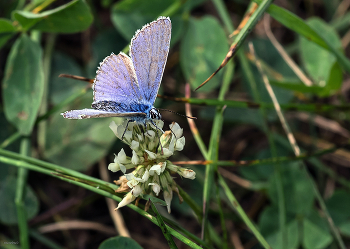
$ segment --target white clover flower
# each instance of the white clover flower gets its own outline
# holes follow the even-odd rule
[[[168,213],[170,213],[170,206],[174,190],[179,196],[177,185],[170,173],[176,173],[184,178],[191,179],[195,179],[195,171],[174,165],[167,159],[175,153],[173,152],[183,150],[185,143],[185,137],[183,137],[183,129],[175,122],[170,125],[170,130],[162,132],[164,123],[160,120],[155,120],[156,128],[151,124],[146,124],[145,127],[141,127],[134,122],[125,123],[118,125],[113,122],[109,125],[114,134],[131,148],[132,152],[132,156],[128,157],[123,149],[115,156],[114,163],[109,164],[108,169],[114,172],[121,170],[124,174],[124,180],[116,181],[116,184],[121,185],[121,191],[129,191],[128,193],[119,204],[118,208],[126,205],[145,194],[153,196],[158,196],[162,191],[164,199],[167,204]],[[134,168],[133,172],[127,174],[126,170]]]
[[[118,125],[113,121],[112,121],[109,126],[109,127],[118,138],[119,138],[118,131]]]
[[[177,124],[179,123],[174,122],[169,126],[173,133],[177,139],[181,137],[183,133],[183,129]]]
[[[130,192],[126,194],[126,195],[118,205],[116,209],[118,209],[126,205],[127,205],[136,199],[136,197],[131,193],[133,192]]]
[[[137,165],[140,161],[139,157],[138,157],[136,152],[133,150],[132,153],[132,159],[131,160],[132,164]]]
[[[131,191],[133,196],[138,197],[142,192],[143,191],[140,185],[136,185],[132,190],[133,191]]]
[[[149,183],[149,185],[153,187],[152,188],[153,192],[157,195],[155,196],[158,196],[161,190],[161,187],[156,183]]]
[[[187,169],[181,169],[179,173],[179,174],[185,178],[191,179],[191,180],[195,179],[196,174],[193,170]]]
[[[125,167],[125,166],[117,162],[113,162],[115,163],[111,163],[108,165],[108,169],[112,171],[112,172],[116,172],[122,169],[121,168],[120,166]]]
[[[128,163],[125,152],[124,153],[124,149],[121,149],[120,153],[119,151],[117,158],[116,156],[116,160],[120,163]]]
[[[184,147],[185,143],[185,137],[180,137],[182,138],[177,139],[175,146],[175,150],[180,151],[182,151]]]
[[[155,153],[145,149],[145,153],[146,151],[149,157],[149,159],[153,160],[157,158],[157,155]]]
[[[171,156],[172,154],[173,156],[173,151],[172,151],[167,148],[163,148],[163,157],[166,157],[167,158]]]
[[[167,208],[169,214],[171,211],[170,207],[172,198],[173,198],[173,193],[171,189],[169,190],[171,191],[164,191],[163,193],[164,199],[167,205]]]
[[[131,149],[136,151],[137,150],[138,150],[140,143],[138,141],[132,140],[130,147]]]

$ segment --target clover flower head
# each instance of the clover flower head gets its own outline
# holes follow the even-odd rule
[[[130,203],[140,196],[145,194],[154,196],[158,196],[163,190],[163,197],[167,205],[168,212],[171,212],[170,206],[174,191],[179,195],[177,186],[171,174],[176,173],[185,178],[191,179],[195,179],[195,172],[191,170],[174,165],[167,159],[177,151],[183,150],[185,143],[185,137],[183,137],[183,129],[175,122],[170,125],[170,130],[162,132],[164,124],[162,120],[154,120],[156,127],[152,124],[148,124],[144,126],[138,125],[134,122],[129,122],[125,121],[122,125],[118,125],[113,122],[110,124],[110,128],[119,139],[130,147],[132,151],[132,157],[127,156],[123,149],[115,156],[114,163],[109,164],[108,169],[114,172],[121,171],[125,174],[119,180],[114,182],[122,187],[123,192],[128,192],[118,206],[119,208]],[[127,170],[133,168],[134,170],[130,173],[126,173]]]

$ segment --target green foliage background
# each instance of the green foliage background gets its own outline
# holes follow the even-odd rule
[[[159,0],[84,1],[42,0],[25,1],[14,0],[0,2],[0,76],[1,80],[0,131],[0,224],[0,242],[20,241],[18,248],[36,247],[40,245],[50,248],[75,248],[84,246],[74,236],[88,236],[89,247],[110,248],[151,248],[176,247],[168,238],[177,237],[177,247],[206,248],[247,248],[346,248],[350,246],[350,202],[349,103],[349,40],[350,12],[342,9],[343,1],[309,1],[291,2],[260,0],[251,1]],[[85,120],[65,120],[59,114],[67,110],[89,108],[92,101],[92,91],[87,83],[57,76],[62,73],[94,78],[97,65],[112,52],[128,51],[128,44],[136,30],[160,16],[169,16],[172,21],[172,36],[170,52],[159,94],[171,97],[184,97],[186,82],[193,91],[218,68],[232,45],[236,45],[235,56],[217,75],[184,102],[191,103],[198,130],[193,136],[185,118],[168,113],[163,114],[166,123],[177,122],[184,128],[186,143],[183,153],[172,160],[189,161],[189,166],[198,173],[195,181],[177,179],[184,202],[181,206],[173,199],[172,215],[165,214],[163,209],[149,211],[153,219],[142,209],[133,205],[123,208],[126,225],[135,241],[99,231],[94,240],[86,230],[76,234],[69,230],[69,235],[62,233],[42,234],[40,228],[58,220],[90,219],[109,227],[112,223],[103,196],[119,201],[123,197],[113,192],[118,187],[101,180],[95,168],[98,162],[111,161],[122,145],[108,128],[112,118]],[[302,157],[296,157],[286,136],[248,46],[248,42],[252,43],[289,125],[301,148]],[[306,86],[265,35],[262,16],[266,14],[272,17],[271,28],[286,52],[296,61],[297,65],[312,82],[312,86]],[[42,215],[76,195],[81,189],[92,191],[79,194],[77,203],[68,207],[68,214],[59,212],[44,219]],[[158,98],[155,106],[185,114],[185,104]],[[233,37],[229,36],[255,3],[258,7],[240,32]],[[193,160],[208,160],[202,165],[194,166]],[[154,235],[155,244],[144,242]],[[337,157],[328,154],[342,148]],[[113,174],[111,178],[116,179],[121,175]]]

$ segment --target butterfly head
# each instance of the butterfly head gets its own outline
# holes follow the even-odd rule
[[[155,108],[152,108],[149,112],[149,116],[151,119],[155,119],[159,120],[161,119],[161,115],[159,111]]]

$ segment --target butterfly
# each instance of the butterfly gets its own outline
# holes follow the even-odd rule
[[[168,55],[170,45],[171,33],[171,20],[167,17],[159,17],[157,20],[145,25],[142,29],[137,31],[131,41],[129,56],[122,52],[117,55],[113,53],[102,61],[96,73],[96,77],[93,84],[93,98],[92,109],[73,110],[62,113],[63,117],[69,119],[80,119],[106,117],[125,117],[132,121],[146,124],[147,120],[155,126],[153,119],[161,119],[161,115],[158,110],[153,106],[159,89]]]

